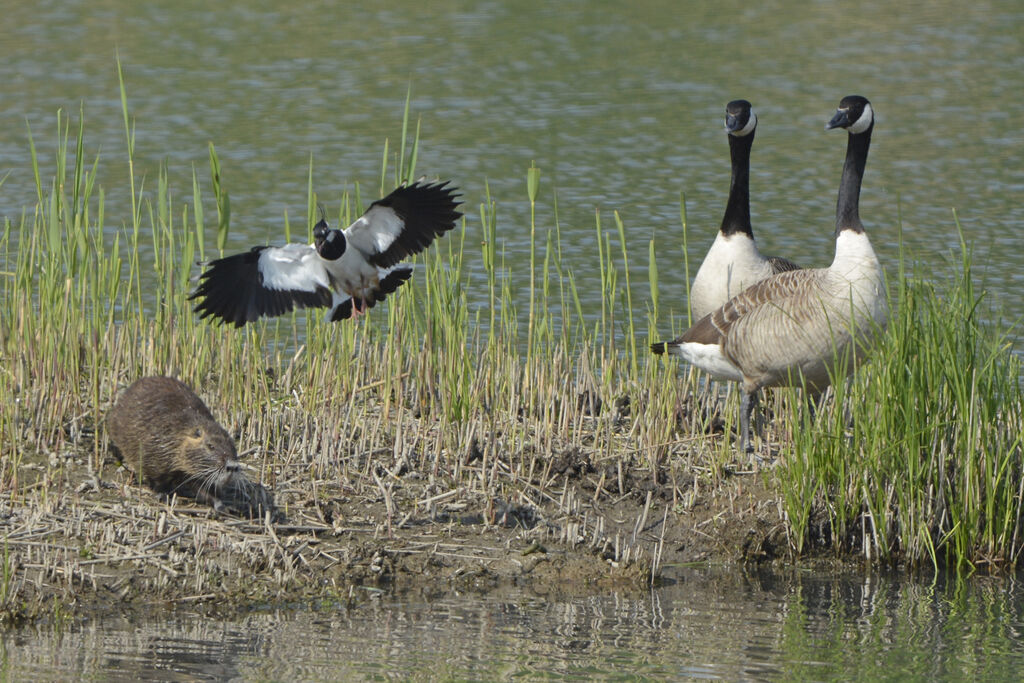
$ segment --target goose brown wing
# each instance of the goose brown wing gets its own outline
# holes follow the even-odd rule
[[[731,299],[725,304],[700,320],[685,332],[676,342],[682,343],[693,342],[705,344],[720,344],[724,341],[733,325],[739,320],[763,306],[777,306],[784,300],[798,291],[810,272],[798,269],[774,275],[748,288]]]
[[[782,257],[774,256],[769,256],[767,258],[773,274],[798,270],[802,268],[801,267],[789,260]]]

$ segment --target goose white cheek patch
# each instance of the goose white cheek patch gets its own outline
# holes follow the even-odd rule
[[[751,110],[749,119],[746,125],[738,131],[731,134],[736,137],[744,137],[748,135],[756,128],[757,122],[756,114]]]
[[[848,127],[848,132],[852,134],[859,134],[865,132],[870,126],[873,120],[873,111],[870,104],[866,104],[860,117],[853,124]]]

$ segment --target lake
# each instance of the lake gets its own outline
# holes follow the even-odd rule
[[[499,241],[509,267],[512,290],[526,301],[529,215],[525,170],[534,162],[542,173],[536,220],[542,235],[555,227],[556,207],[566,266],[573,271],[585,306],[599,301],[595,214],[614,235],[613,210],[624,220],[639,316],[650,298],[646,274],[649,241],[656,240],[664,317],[686,313],[680,195],[686,193],[691,273],[715,235],[724,208],[730,174],[723,105],[738,97],[752,100],[760,120],[752,158],[752,215],[762,249],[813,267],[831,262],[835,198],[847,136],[822,130],[843,95],[860,92],[872,99],[878,119],[862,195],[862,216],[884,265],[894,271],[899,224],[907,246],[940,277],[960,244],[952,211],[956,209],[992,304],[1013,320],[1023,315],[1024,138],[1022,8],[1013,0],[978,3],[967,9],[955,2],[819,4],[809,13],[803,3],[678,2],[353,3],[178,3],[139,7],[125,0],[98,3],[42,1],[31,5],[3,0],[5,28],[0,140],[0,215],[14,220],[36,201],[25,123],[33,130],[44,184],[54,171],[56,110],[62,108],[76,120],[84,105],[89,163],[99,153],[109,232],[129,222],[126,148],[115,58],[122,60],[135,133],[137,175],[145,174],[153,198],[159,162],[166,162],[172,190],[180,203],[190,202],[193,167],[204,184],[207,216],[214,215],[206,145],[216,144],[233,209],[229,251],[282,241],[285,210],[293,222],[304,215],[310,156],[314,161],[314,187],[335,216],[343,193],[359,184],[364,203],[378,196],[385,139],[397,150],[406,95],[410,88],[412,118],[421,122],[418,173],[455,180],[465,194],[470,271],[479,273],[480,209],[488,188],[497,203]]]
[[[1024,6],[1015,0],[979,2],[829,3],[655,2],[525,2],[167,3],[0,1],[4,23],[0,83],[0,216],[17,224],[36,202],[27,131],[33,132],[44,187],[55,170],[57,109],[86,116],[86,148],[100,157],[99,183],[106,189],[105,228],[112,236],[130,220],[126,146],[115,60],[123,62],[136,146],[136,170],[153,202],[159,164],[165,163],[178,210],[191,200],[191,173],[197,169],[212,216],[207,144],[215,143],[233,208],[229,251],[282,241],[285,211],[294,225],[305,212],[310,157],[316,191],[336,216],[343,192],[359,185],[364,203],[378,195],[385,139],[397,150],[407,91],[421,129],[417,172],[454,180],[464,191],[470,276],[479,275],[480,207],[489,192],[497,204],[499,241],[518,300],[526,302],[530,217],[525,170],[534,162],[542,171],[537,227],[561,232],[564,265],[573,271],[585,305],[599,305],[595,223],[614,235],[613,211],[625,224],[638,316],[646,314],[648,244],[657,245],[664,327],[686,310],[680,197],[685,192],[689,229],[688,255],[693,273],[721,221],[730,177],[723,105],[734,98],[750,99],[760,117],[751,178],[753,224],[762,248],[810,266],[830,263],[836,191],[846,135],[822,130],[842,96],[858,92],[872,99],[878,120],[861,199],[861,216],[890,275],[896,270],[898,228],[926,274],[942,280],[959,245],[955,209],[994,309],[1013,321],[1024,315],[1024,133]],[[1015,577],[921,580],[794,571],[781,575],[678,568],[666,572],[670,584],[646,594],[537,595],[536,587],[483,594],[363,595],[348,605],[270,605],[239,617],[214,617],[196,613],[109,614],[2,632],[4,678],[19,680],[77,677],[106,679],[563,678],[1002,678],[1022,669],[1022,591]]]

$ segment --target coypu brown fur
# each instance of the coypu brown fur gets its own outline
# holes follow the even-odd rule
[[[234,442],[228,433],[218,424],[205,404],[187,385],[171,377],[151,376],[138,379],[120,397],[106,419],[106,426],[113,449],[124,463],[135,470],[150,487],[160,493],[191,497],[220,509],[225,495],[244,492],[252,487],[241,472]]]

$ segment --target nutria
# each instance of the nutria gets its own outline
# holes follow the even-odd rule
[[[218,424],[205,404],[187,385],[171,377],[151,376],[138,379],[120,397],[106,419],[106,426],[114,453],[153,489],[159,493],[187,496],[221,509],[224,497],[246,491],[252,487],[241,472],[234,442],[228,433]]]

